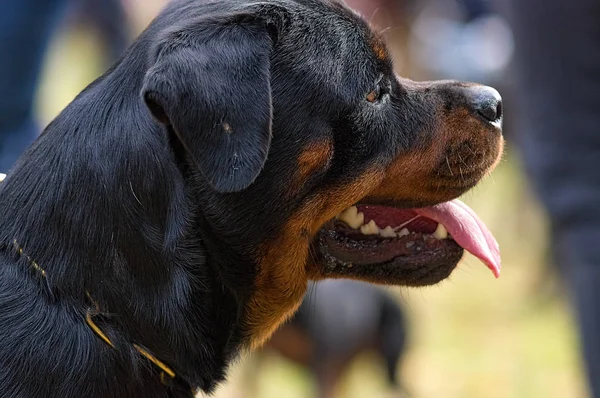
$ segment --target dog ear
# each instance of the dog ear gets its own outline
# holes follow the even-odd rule
[[[271,140],[272,104],[270,78],[270,59],[273,46],[273,27],[259,17],[245,14],[218,21],[202,22],[191,28],[176,30],[167,35],[157,48],[156,61],[146,74],[141,95],[150,111],[159,122],[172,128],[210,185],[219,192],[236,192],[247,188],[257,177],[265,164]]]

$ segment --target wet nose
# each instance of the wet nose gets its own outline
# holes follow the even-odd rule
[[[494,122],[499,121],[502,117],[502,99],[498,91],[492,87],[484,86],[473,86],[468,89],[472,107],[480,116],[490,122]]]

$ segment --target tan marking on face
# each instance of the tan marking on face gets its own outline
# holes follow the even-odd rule
[[[230,124],[226,122],[223,122],[222,125],[223,130],[226,134],[230,134],[234,131],[233,130]]]
[[[333,144],[331,140],[327,139],[319,142],[312,143],[305,147],[298,158],[298,165],[296,174],[293,181],[290,185],[290,194],[292,195],[300,190],[300,187],[316,172],[323,169],[327,166],[333,155]]]
[[[380,183],[383,177],[382,170],[371,170],[351,183],[332,190],[323,190],[314,194],[310,199],[303,203],[283,227],[275,241],[266,243],[259,251],[259,263],[260,269],[255,284],[255,293],[251,298],[247,307],[245,325],[252,348],[258,348],[268,339],[281,323],[288,319],[298,309],[306,289],[309,276],[307,265],[310,261],[309,247],[315,235],[324,224],[346,208],[354,204]]]
[[[381,38],[377,37],[376,37],[372,39],[371,43],[371,47],[378,60],[383,61],[387,59],[389,55],[388,54],[385,44]]]
[[[486,176],[488,175],[498,166],[502,159],[504,155],[505,145],[505,140],[501,139],[498,144],[497,151],[498,151],[496,159],[495,159],[487,173]]]
[[[373,200],[419,201],[433,203],[438,203],[454,199],[461,190],[461,184],[468,182],[464,176],[469,174],[469,179],[476,182],[491,172],[498,163],[503,150],[504,141],[499,132],[490,131],[482,126],[481,122],[471,116],[466,109],[459,109],[440,120],[431,140],[420,148],[400,155],[387,167],[382,184],[370,193],[364,201]],[[447,157],[447,149],[469,141],[470,146],[462,152],[457,150],[451,157]]]

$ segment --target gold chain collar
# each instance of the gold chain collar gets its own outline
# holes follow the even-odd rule
[[[94,307],[86,312],[86,323],[90,328],[101,340],[112,348],[117,349],[109,338],[93,320],[93,317],[101,313],[98,303],[97,303],[86,290],[86,295]],[[161,370],[160,377],[162,383],[166,385],[165,375],[171,378],[175,378],[176,374],[172,369],[140,346],[134,343],[133,346],[139,354],[143,356]],[[36,262],[24,252],[15,239],[13,242],[14,247],[19,255],[27,259],[32,268],[47,281],[47,272]],[[0,182],[3,180],[2,176],[0,173]]]

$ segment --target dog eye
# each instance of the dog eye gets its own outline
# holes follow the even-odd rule
[[[373,103],[381,99],[382,95],[382,92],[381,87],[379,87],[369,93],[366,97],[367,101],[371,103]]]

